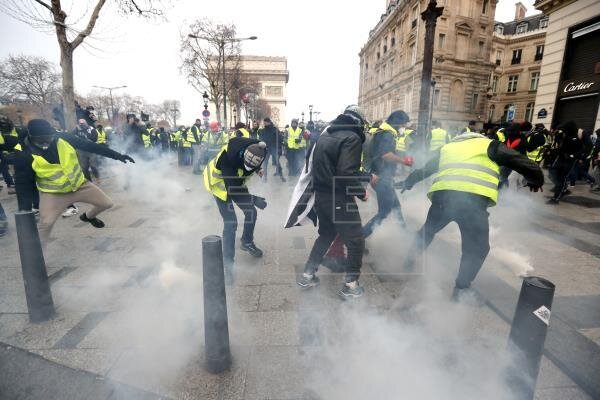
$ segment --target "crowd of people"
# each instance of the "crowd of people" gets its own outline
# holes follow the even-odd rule
[[[553,186],[549,203],[556,204],[570,193],[569,186],[582,179],[600,191],[600,149],[599,132],[581,131],[572,120],[547,130],[542,124],[510,123],[477,131],[473,122],[455,132],[447,132],[439,121],[433,121],[428,135],[419,134],[404,111],[395,109],[384,121],[368,122],[358,106],[348,107],[326,126],[294,119],[281,131],[270,118],[245,124],[240,122],[226,130],[216,121],[197,120],[189,127],[170,128],[140,121],[135,115],[128,115],[126,124],[117,128],[104,128],[89,110],[80,114],[77,125],[71,132],[58,131],[45,119],[33,119],[24,127],[17,127],[6,117],[0,117],[1,172],[9,194],[17,194],[19,210],[31,210],[38,215],[40,236],[45,242],[59,216],[68,217],[79,213],[76,203],[89,203],[93,208],[79,215],[81,220],[99,229],[106,225],[97,216],[112,206],[112,201],[97,185],[101,176],[101,158],[106,157],[125,162],[134,162],[133,158],[150,159],[176,153],[179,168],[190,168],[193,174],[202,174],[205,188],[213,196],[223,223],[223,252],[226,282],[233,282],[237,220],[234,204],[244,213],[240,249],[255,257],[263,257],[263,251],[254,243],[254,231],[258,218],[257,209],[267,208],[267,199],[250,193],[246,181],[255,174],[268,183],[270,165],[281,182],[291,179],[297,181],[288,212],[286,228],[311,222],[318,226],[319,235],[312,248],[303,272],[296,283],[306,289],[319,285],[318,268],[324,265],[337,272],[345,272],[345,280],[339,293],[344,299],[360,297],[364,292],[359,280],[366,240],[386,218],[393,216],[399,227],[405,229],[406,225],[397,191],[404,191],[433,175],[428,193],[431,203],[427,218],[403,264],[406,271],[413,269],[416,258],[432,241],[436,233],[453,221],[459,225],[463,241],[461,261],[454,296],[471,286],[489,251],[488,209],[499,201],[499,192],[509,187],[509,177],[513,171],[521,175],[519,184],[538,192],[544,182],[543,167],[548,169]],[[368,201],[368,185],[372,187],[378,211],[370,220],[363,223],[356,201]],[[0,204],[0,235],[7,231],[6,216]],[[126,149],[124,155],[110,148]]]

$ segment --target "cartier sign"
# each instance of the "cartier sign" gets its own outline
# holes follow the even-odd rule
[[[598,92],[600,89],[599,79],[593,76],[587,79],[579,79],[566,81],[562,82],[560,91],[558,96],[563,97],[584,94]]]

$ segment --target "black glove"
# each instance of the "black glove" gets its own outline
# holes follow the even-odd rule
[[[394,187],[398,189],[401,189],[401,193],[403,193],[407,190],[411,190],[412,189],[412,185],[407,184],[407,182],[405,181],[402,181],[394,183]]]
[[[538,186],[530,183],[528,183],[524,186],[529,187],[529,188],[531,192],[536,192],[540,191],[543,192],[543,190],[542,186]]]
[[[130,162],[131,163],[135,163],[134,159],[128,155],[124,154],[123,154],[117,159],[120,161],[124,163]]]
[[[297,144],[301,143],[302,139],[300,138],[296,139],[295,140],[296,145]]]
[[[256,207],[262,210],[263,210],[267,207],[267,203],[265,198],[257,196],[253,196],[253,202]]]

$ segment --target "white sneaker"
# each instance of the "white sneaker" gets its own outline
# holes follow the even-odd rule
[[[71,207],[69,207],[63,212],[62,217],[70,217],[76,215],[78,212],[78,208],[75,206]]]

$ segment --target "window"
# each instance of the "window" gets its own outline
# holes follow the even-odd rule
[[[502,52],[500,51],[496,51],[496,64],[497,66],[501,65],[502,57]]]
[[[368,69],[369,64],[367,63],[365,63],[365,70],[369,70]]]
[[[530,87],[529,91],[536,91],[538,88],[540,73],[541,72],[532,72],[531,74]]]
[[[479,94],[477,93],[473,93],[471,101],[470,110],[472,112],[476,110],[477,108],[479,98]]]
[[[388,76],[387,70],[387,66],[385,63],[382,67],[382,81],[385,82],[387,80]]]
[[[534,105],[534,103],[529,103],[526,105],[525,116],[525,120],[529,122],[531,122],[533,117]]]
[[[456,42],[456,49],[455,53],[457,59],[462,60],[467,60],[469,57],[469,42],[470,44],[469,36],[465,34],[459,33],[458,32]]]
[[[377,58],[379,61],[380,57],[380,52],[377,52]]]
[[[527,30],[528,24],[524,23],[525,24],[519,24],[516,28],[516,34],[518,34],[525,33]]]
[[[410,46],[411,58],[411,65],[417,64],[416,63],[416,55],[417,57],[416,50],[416,46],[417,45],[413,44]]]
[[[506,105],[505,105],[502,117],[502,121],[507,121],[508,111],[511,106],[513,106],[513,104],[508,104]]]
[[[537,61],[538,61],[542,60],[544,51],[544,45],[539,45],[537,46],[536,47],[536,51],[534,60]]]
[[[445,46],[445,41],[446,35],[441,33],[438,36],[438,47],[439,49],[443,49]]]
[[[412,19],[411,28],[415,28],[417,26],[418,16],[419,16],[418,9],[418,4],[414,6],[412,10]]]
[[[482,15],[487,15],[488,6],[489,2],[488,0],[483,0],[482,11]]]
[[[489,122],[493,121],[494,117],[495,107],[495,105],[491,105],[488,112],[488,120]]]
[[[498,84],[499,78],[498,76],[493,76],[492,81],[492,89],[493,93],[497,93]]]
[[[543,18],[545,19],[540,20],[539,28],[541,29],[549,27],[548,26],[548,20],[549,22],[548,18]]]
[[[383,43],[383,52],[384,54],[387,53],[387,45],[388,39],[389,38],[385,37]]]
[[[479,41],[478,46],[478,54],[481,56],[482,55],[484,51],[484,47],[485,43],[483,41]]]
[[[464,108],[464,83],[460,80],[455,80],[452,84],[450,90],[450,94],[449,111],[457,111],[461,112]]]
[[[512,75],[510,76],[509,76],[507,92],[510,93],[516,92],[517,90],[518,78],[520,77],[517,75]]]
[[[503,34],[504,30],[504,29],[503,25],[496,25],[495,28],[495,32],[499,34]]]
[[[519,64],[520,64],[521,61],[522,49],[516,49],[518,50],[513,50],[511,62],[512,65]]]
[[[433,105],[435,106],[439,106],[440,100],[440,89],[434,89],[433,98]]]

